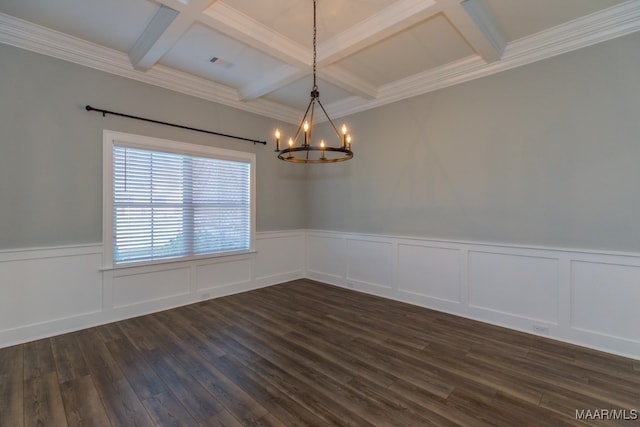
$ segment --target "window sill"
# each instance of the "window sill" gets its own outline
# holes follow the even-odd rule
[[[160,266],[172,264],[188,263],[190,262],[229,257],[253,254],[257,253],[257,251],[252,249],[247,251],[238,251],[204,255],[178,258],[170,258],[158,260],[139,262],[134,262],[112,265],[103,266],[98,270],[101,272],[114,271],[128,269],[147,267]]]

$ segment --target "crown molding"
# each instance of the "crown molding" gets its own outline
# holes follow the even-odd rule
[[[631,0],[624,3],[512,42],[506,45],[502,59],[488,64],[479,57],[475,55],[381,86],[378,91],[378,97],[373,100],[365,100],[355,96],[326,105],[332,117],[338,118],[402,100],[525,65],[565,53],[640,31],[640,0]]]
[[[261,99],[249,102],[241,101],[237,90],[224,85],[158,64],[148,71],[143,72],[133,69],[127,54],[56,31],[4,14],[0,13],[0,43],[6,44],[94,69],[167,89],[249,112],[290,123],[296,123],[300,111],[271,101]]]
[[[489,63],[474,55],[379,87],[375,99],[366,99],[356,96],[326,105],[328,112],[335,118],[346,116],[426,93],[528,64],[636,32],[640,30],[640,0],[629,1],[507,44],[501,60]],[[262,98],[243,103],[236,89],[167,67],[159,65],[144,73],[133,69],[126,54],[0,13],[0,43],[6,44],[157,86],[288,123],[296,124],[301,113],[297,110]]]

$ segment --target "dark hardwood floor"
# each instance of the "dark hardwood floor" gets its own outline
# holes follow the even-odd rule
[[[601,410],[623,409],[628,419],[640,408],[640,362],[524,334],[401,303],[304,280],[292,282],[0,350],[0,426],[243,426],[247,425],[282,426],[312,425],[317,426],[411,426],[636,425],[639,420],[576,420],[576,410],[588,410],[602,418]]]

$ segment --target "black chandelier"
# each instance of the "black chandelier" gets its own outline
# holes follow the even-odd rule
[[[316,45],[317,33],[316,0],[313,0],[313,86],[310,94],[311,99],[294,137],[288,139],[287,147],[281,148],[281,134],[278,128],[275,132],[276,144],[276,151],[279,159],[290,162],[299,163],[329,163],[345,161],[352,158],[351,143],[352,139],[348,132],[346,125],[342,125],[340,132],[327,113],[319,98],[316,73],[317,69],[317,50]],[[312,135],[314,127],[314,118],[317,104],[336,134],[338,145],[328,145],[323,139],[315,146],[312,141]],[[298,140],[302,132],[304,140],[299,145]]]

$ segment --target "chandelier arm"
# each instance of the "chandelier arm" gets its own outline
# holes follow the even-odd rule
[[[327,113],[324,107],[320,101],[319,98],[317,101],[328,121],[331,125],[339,139],[341,139],[341,135],[334,123],[330,117]]]
[[[294,142],[297,142],[298,137],[303,126],[305,120],[311,108],[314,101],[313,98],[309,103],[306,110],[304,115],[301,121],[297,130],[294,138]]]
[[[317,101],[317,97],[312,100],[312,104],[310,116],[310,120],[309,125],[310,123],[309,132],[309,137],[308,142],[309,140],[309,145],[311,145],[312,136],[314,129],[313,122],[314,124],[315,109],[315,105]]]

